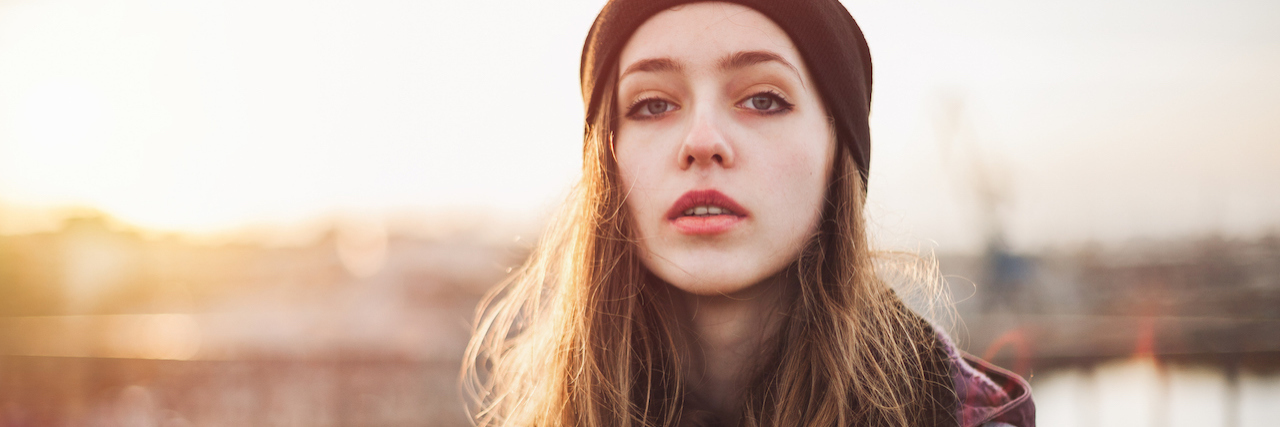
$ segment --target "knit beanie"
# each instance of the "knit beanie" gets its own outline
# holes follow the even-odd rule
[[[869,172],[870,141],[868,121],[872,83],[872,65],[867,44],[860,29],[848,11],[836,0],[720,0],[754,9],[772,20],[788,35],[803,59],[832,120],[838,143],[854,158],[865,185]],[[607,73],[616,73],[621,51],[636,29],[655,14],[678,5],[696,2],[700,0],[610,0],[596,18],[585,41],[580,64],[580,77],[586,112],[587,123],[592,123],[602,110]]]

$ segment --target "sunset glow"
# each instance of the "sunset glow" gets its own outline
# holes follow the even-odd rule
[[[43,209],[77,205],[100,209],[129,223],[162,230],[210,232],[259,223],[286,224],[339,211],[472,209],[512,216],[543,216],[563,197],[577,173],[582,131],[577,69],[581,40],[602,1],[511,2],[503,6],[392,1],[369,5],[288,2],[182,2],[50,0],[4,4],[0,13],[0,206]],[[973,250],[981,241],[971,179],[979,171],[1002,181],[1010,240],[1019,247],[1209,234],[1251,235],[1280,227],[1280,202],[1271,183],[1280,182],[1280,83],[1280,32],[1273,24],[1280,15],[1274,2],[1184,3],[1173,5],[1133,0],[1124,6],[1098,1],[1051,6],[997,1],[970,3],[845,2],[867,32],[876,64],[871,192],[872,217],[887,244]]]

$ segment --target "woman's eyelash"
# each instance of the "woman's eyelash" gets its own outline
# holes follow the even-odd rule
[[[641,98],[634,101],[626,108],[626,115],[630,116],[634,115],[637,111],[638,107],[649,101],[656,99],[656,98],[649,97],[647,98]]]
[[[790,111],[794,108],[794,104],[788,101],[782,94],[772,90],[765,90],[751,95],[739,103],[739,105],[745,104],[747,108],[755,111],[759,114],[769,115],[783,113]],[[634,119],[645,119],[657,117],[678,108],[671,102],[659,97],[645,97],[634,101],[626,108],[625,116]],[[750,104],[760,97],[767,97],[770,102],[776,104],[776,108],[764,109],[751,108],[755,106]],[[658,112],[651,111],[647,114],[643,114],[642,108],[652,107],[654,103],[661,103],[662,111]]]
[[[674,110],[674,108],[666,109],[662,112],[649,115],[642,115],[640,110],[645,107],[655,102],[660,102],[664,104],[664,106],[675,106],[671,102],[659,97],[644,97],[633,102],[627,107],[625,115],[629,118],[642,119],[652,118],[670,111]]]
[[[758,97],[764,96],[769,98],[772,101],[778,104],[778,108],[769,110],[757,110],[760,114],[764,114],[768,115],[781,113],[793,110],[794,104],[786,100],[782,94],[772,90],[766,90],[751,95],[741,102],[744,104],[750,103]],[[755,110],[750,105],[747,108]]]

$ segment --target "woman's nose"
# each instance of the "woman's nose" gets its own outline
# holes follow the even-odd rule
[[[693,116],[694,121],[685,137],[677,158],[680,169],[686,170],[694,166],[708,167],[717,164],[723,168],[733,167],[734,161],[734,153],[716,117],[711,114],[703,113]]]

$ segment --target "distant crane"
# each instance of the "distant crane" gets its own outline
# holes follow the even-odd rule
[[[1006,213],[1012,197],[1010,171],[999,159],[998,155],[982,147],[971,123],[967,118],[963,99],[955,95],[942,95],[935,119],[935,130],[944,167],[964,191],[971,196],[975,206],[977,222],[983,241],[984,276],[981,285],[987,286],[987,291],[981,294],[984,312],[1000,308],[1017,309],[1025,303],[1023,299],[1033,267],[1032,260],[1013,254],[1006,237]]]

